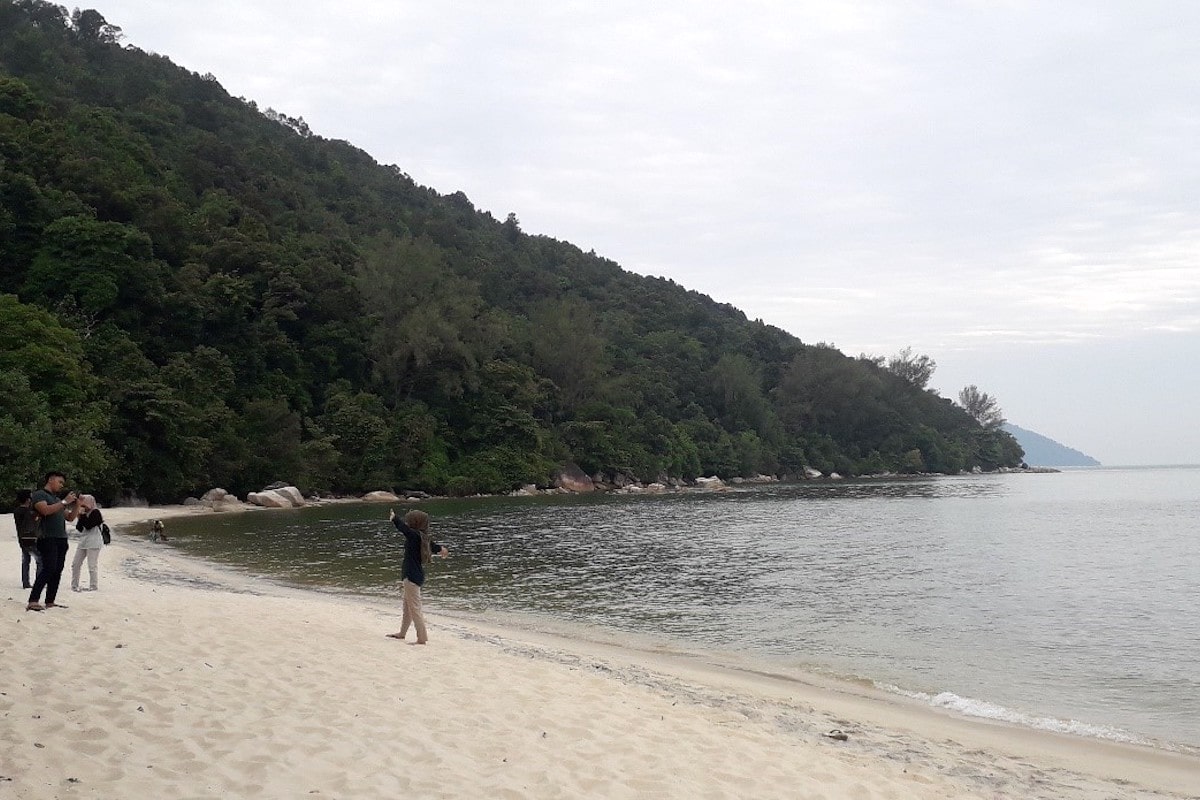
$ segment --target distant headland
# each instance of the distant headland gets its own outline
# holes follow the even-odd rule
[[[1031,466],[1071,467],[1076,466],[1101,466],[1100,462],[1091,456],[1066,446],[1045,436],[1006,422],[1002,427],[1018,441],[1025,453],[1025,463]]]

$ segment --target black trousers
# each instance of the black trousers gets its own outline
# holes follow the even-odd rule
[[[59,586],[61,575],[65,566],[69,544],[67,539],[43,537],[38,540],[37,546],[42,558],[29,598],[30,603],[39,601],[43,588],[46,590],[46,603],[54,603]]]

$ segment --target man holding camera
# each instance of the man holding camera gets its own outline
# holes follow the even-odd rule
[[[41,530],[37,543],[42,560],[27,603],[27,610],[41,611],[45,608],[64,607],[54,602],[66,560],[68,545],[66,523],[75,520],[78,515],[77,496],[72,490],[62,499],[58,498],[65,484],[65,477],[61,472],[53,471],[46,474],[44,489],[35,491],[32,495],[33,508],[41,519]],[[46,602],[44,607],[40,602],[43,587],[46,591]]]

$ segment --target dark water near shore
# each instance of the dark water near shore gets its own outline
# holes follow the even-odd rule
[[[1200,467],[1076,470],[1058,474],[973,476],[763,486],[722,492],[647,497],[501,498],[430,502],[435,537],[451,546],[453,558],[435,561],[425,590],[431,607],[587,628],[612,641],[627,636],[692,652],[714,652],[778,669],[806,669],[859,678],[958,712],[1075,733],[1187,749],[1200,746]],[[350,504],[300,510],[171,520],[172,546],[298,583],[394,595],[399,578],[397,535],[386,521],[387,507]]]

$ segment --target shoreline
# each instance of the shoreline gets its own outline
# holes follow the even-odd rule
[[[1102,743],[1193,759],[1200,770],[1200,747],[1189,743],[1137,733],[1105,723],[1087,722],[1069,718],[1043,717],[997,705],[990,701],[944,693],[965,705],[982,705],[987,711],[998,710],[998,714],[964,712],[955,702],[935,703],[930,693],[906,689],[867,677],[845,674],[807,664],[784,663],[765,655],[746,655],[734,650],[715,648],[706,650],[689,641],[663,638],[620,630],[598,631],[587,624],[562,620],[549,615],[506,612],[486,613],[443,607],[437,610],[441,616],[522,636],[540,637],[588,648],[660,659],[701,670],[757,677],[790,684],[818,687],[839,695],[860,696],[867,701],[901,706],[940,719],[954,719],[968,726],[998,727],[1016,732],[1061,737],[1074,741]]]
[[[1072,714],[1069,707],[1055,716],[1054,699],[1073,698],[1076,687],[1062,684],[1061,695],[1043,690],[1040,704],[1026,696],[980,691],[955,694],[971,682],[911,680],[912,676],[889,671],[889,662],[878,663],[854,670],[844,664],[842,670],[822,663],[807,663],[802,655],[789,657],[772,651],[746,652],[727,637],[720,642],[709,642],[709,637],[678,638],[628,626],[593,625],[573,614],[559,615],[508,607],[503,612],[434,590],[434,599],[441,613],[508,629],[551,634],[568,640],[582,639],[599,644],[608,643],[639,651],[672,653],[720,666],[809,679],[818,677],[853,687],[867,686],[887,698],[909,702],[936,714],[963,718],[981,724],[1005,724],[1021,730],[1040,730],[1082,738],[1136,745],[1200,758],[1200,743],[1185,725],[1176,729],[1136,725],[1138,720],[1106,715],[1101,707]],[[327,593],[351,591],[376,600],[390,596],[391,588],[383,585],[357,586],[352,578],[342,575],[309,576],[281,565],[277,570],[248,568],[255,574],[287,585]],[[205,515],[205,508],[194,506],[164,506],[159,516]],[[368,515],[377,503],[354,499],[342,499],[328,504],[365,506]],[[152,509],[120,509],[130,519],[156,515]],[[309,506],[320,517],[322,502]],[[189,555],[203,559],[204,547]],[[229,564],[236,569],[246,569],[248,565],[236,563]],[[240,509],[252,511],[265,509],[242,505]],[[219,552],[211,554],[218,562],[225,559]]]
[[[961,720],[969,725],[1001,726],[1015,730],[1062,736],[1075,740],[1102,742],[1200,758],[1200,747],[1114,728],[1102,723],[1088,723],[1067,719],[1030,719],[1062,723],[1064,727],[1044,727],[1008,718],[972,714],[952,707],[931,704],[929,696],[900,687],[882,685],[867,677],[852,676],[805,665],[784,664],[769,658],[743,655],[734,650],[712,650],[687,641],[594,627],[545,615],[514,612],[489,613],[444,606],[437,609],[438,614],[471,625],[481,625],[520,635],[544,636],[557,641],[583,643],[603,648],[670,657],[736,673],[763,674],[783,680],[817,684],[852,692],[865,692],[884,702],[901,703],[935,716]],[[157,517],[163,519],[222,513],[269,511],[273,509],[243,503],[242,507],[214,512],[205,506],[183,505],[116,509],[120,524],[148,523]],[[284,587],[334,596],[347,590],[333,586],[316,585],[255,572],[242,573],[240,566],[205,562]],[[344,504],[388,506],[380,502],[347,497],[310,502],[308,508]],[[379,593],[351,590],[356,596],[376,602],[386,602]],[[1105,729],[1120,736],[1074,731],[1075,727]],[[172,553],[191,561],[205,558],[172,549]]]
[[[1049,732],[938,711],[918,701],[830,678],[745,668],[701,656],[497,624],[456,612],[430,612],[431,647],[408,647],[383,638],[398,622],[398,601],[306,589],[255,577],[142,540],[119,537],[101,557],[102,592],[64,597],[72,609],[35,615],[16,610],[24,595],[11,598],[2,625],[12,646],[0,645],[0,680],[7,688],[31,684],[14,656],[31,648],[49,647],[67,672],[83,678],[95,657],[123,656],[122,650],[158,652],[181,665],[182,678],[145,688],[141,680],[163,670],[153,657],[130,682],[112,686],[112,670],[101,674],[102,694],[132,708],[149,709],[141,697],[153,695],[160,711],[173,706],[213,708],[221,697],[246,705],[222,733],[240,739],[264,721],[269,753],[259,753],[262,769],[238,768],[224,785],[220,739],[173,724],[146,745],[144,775],[91,773],[85,783],[100,797],[164,790],[159,757],[187,761],[170,790],[190,796],[218,796],[217,786],[260,785],[265,797],[312,792],[364,797],[401,786],[432,796],[571,796],[581,793],[677,796],[803,796],[800,786],[842,797],[853,788],[865,797],[1182,798],[1195,791],[1200,759],[1153,748]],[[10,723],[0,739],[20,752],[0,773],[19,798],[38,797],[39,779],[78,763],[78,754],[52,761],[52,734],[33,752],[22,728],[48,727],[59,736],[83,725],[93,739],[120,741],[145,723],[144,710],[87,727],[88,703],[82,697],[38,712],[37,696],[10,691],[0,697],[0,712]],[[350,772],[361,755],[391,761],[417,752],[393,745],[415,725],[420,735],[474,764],[474,776],[458,775],[448,785],[404,783],[404,767],[360,785],[333,778],[337,763]],[[428,696],[402,697],[398,715],[374,720],[378,730],[345,715],[345,690],[353,696],[394,695],[412,678],[434,685]],[[330,746],[332,763],[292,764],[276,738],[297,727]],[[255,696],[255,678],[231,667],[240,658],[259,664],[272,684],[282,669],[310,680],[287,690],[281,705]],[[111,525],[215,513],[196,506],[105,509]],[[530,757],[490,758],[501,744],[474,735],[478,725],[500,737],[526,743]],[[80,617],[104,630],[126,628],[121,641],[93,651],[97,632]],[[57,639],[52,613],[62,613],[78,639]],[[271,766],[299,772],[307,783],[269,777]],[[340,704],[323,697],[327,684],[339,685]],[[846,732],[846,742],[825,737],[832,728]],[[519,787],[496,770],[520,772]],[[227,675],[217,663],[236,651]],[[360,744],[363,736],[380,736],[378,745]],[[180,631],[198,632],[195,648]],[[657,774],[680,757],[673,773]],[[623,766],[609,771],[607,758]]]
[[[365,495],[336,495],[306,498],[304,507],[359,503],[392,504],[407,504],[444,500],[516,497],[599,495],[650,495],[726,491],[773,484],[836,484],[863,481],[897,481],[1026,474],[1059,474],[1063,467],[1019,466],[986,471],[900,473],[886,472],[850,476],[817,473],[814,477],[762,475],[751,477],[735,477],[727,481],[716,477],[699,477],[690,485],[679,479],[671,479],[665,484],[633,481],[625,485],[592,482],[590,489],[579,490],[556,486],[538,487],[534,485],[495,494],[475,494],[466,496],[432,495],[423,492],[395,494],[389,499],[368,497],[379,492],[370,492]],[[227,495],[230,501],[217,506],[192,496],[188,504],[100,506],[103,512],[127,512],[131,522],[153,519],[149,511],[159,510],[161,518],[210,512],[229,513],[277,508],[270,505],[257,505],[247,500],[239,500],[236,495]]]

